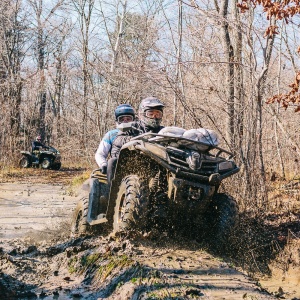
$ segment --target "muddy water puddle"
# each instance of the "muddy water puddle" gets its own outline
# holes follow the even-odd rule
[[[289,272],[283,273],[282,270],[277,270],[273,272],[272,277],[260,280],[260,283],[262,287],[267,289],[269,291],[279,296],[277,297],[286,297],[283,299],[300,299],[300,277],[299,268],[291,270]]]
[[[272,261],[269,266],[272,274],[272,276],[267,278],[262,278],[260,281],[262,287],[275,294],[279,297],[284,297],[284,299],[291,299],[296,300],[300,299],[300,269],[299,265],[300,261],[300,239],[296,239],[290,241],[285,247],[282,251],[279,257]]]
[[[61,224],[70,222],[70,218],[78,200],[76,197],[72,197],[67,195],[65,187],[61,185],[35,184],[22,184],[2,183],[0,186],[0,245],[7,240],[18,238],[25,238],[30,237],[45,236],[51,232],[57,230]]]

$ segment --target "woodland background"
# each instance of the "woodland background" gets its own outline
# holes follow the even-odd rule
[[[95,151],[104,133],[115,126],[113,111],[118,104],[129,103],[137,109],[141,99],[148,96],[156,96],[166,104],[163,125],[190,128],[204,127],[216,130],[220,137],[222,147],[232,151],[242,171],[228,182],[243,208],[262,208],[267,205],[269,179],[273,177],[290,179],[299,176],[299,118],[297,100],[284,107],[278,102],[267,104],[267,100],[275,95],[288,94],[299,65],[299,17],[286,18],[266,12],[266,3],[286,6],[297,6],[296,1],[185,0],[1,0],[0,5],[0,97],[1,108],[0,129],[0,167],[15,165],[20,157],[20,150],[29,149],[31,141],[40,133],[45,142],[59,149],[63,157],[63,163],[93,168]],[[294,94],[298,92],[296,79]]]

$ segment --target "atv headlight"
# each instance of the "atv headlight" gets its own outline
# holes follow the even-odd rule
[[[219,171],[223,171],[233,169],[234,167],[234,163],[231,161],[226,161],[219,163],[218,169],[219,167]]]

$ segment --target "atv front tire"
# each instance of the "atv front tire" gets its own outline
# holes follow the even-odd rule
[[[29,157],[25,156],[23,157],[22,157],[19,163],[20,167],[23,168],[29,168],[31,165],[31,159],[30,161]]]
[[[212,243],[216,248],[220,248],[225,245],[235,226],[237,221],[238,209],[236,201],[230,196],[221,192],[220,194],[216,194],[213,198],[208,212],[209,216],[209,224],[211,229],[210,232],[210,238]]]
[[[146,181],[142,179],[135,175],[131,175],[124,178],[121,183],[116,201],[114,217],[113,228],[114,232],[126,232],[132,230],[141,230],[145,229],[147,224],[148,206],[149,201],[148,199],[149,191],[149,187],[146,182]]]
[[[89,199],[86,197],[79,201],[73,215],[71,226],[71,234],[74,236],[85,234],[89,231],[90,227],[90,226],[87,221]]]

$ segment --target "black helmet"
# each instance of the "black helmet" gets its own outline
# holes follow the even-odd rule
[[[134,118],[133,119],[135,118],[135,114],[134,110],[132,106],[128,104],[120,104],[115,110],[115,118],[118,123],[118,118],[125,115],[130,115]]]
[[[160,125],[162,119],[163,113],[163,109],[165,105],[158,99],[154,97],[147,97],[141,101],[139,108],[139,116],[141,121],[147,126],[154,128],[158,128]],[[152,117],[147,114],[148,109],[149,110],[156,110],[161,111],[161,115],[158,117]]]

